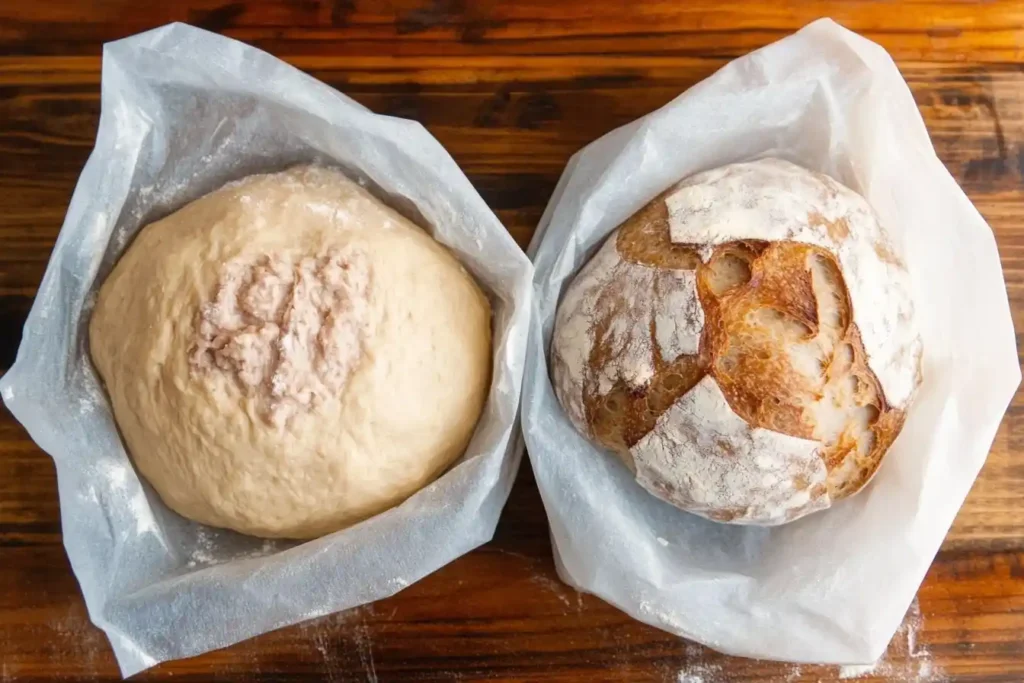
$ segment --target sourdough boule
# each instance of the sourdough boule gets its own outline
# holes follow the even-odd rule
[[[576,428],[592,441],[617,453],[648,491],[679,508],[722,522],[769,525],[791,521],[857,492],[868,482],[900,431],[920,378],[921,345],[915,324],[908,273],[865,199],[831,178],[778,159],[765,159],[701,172],[674,185],[618,227],[568,285],[558,309],[551,349],[552,380],[558,399]]]

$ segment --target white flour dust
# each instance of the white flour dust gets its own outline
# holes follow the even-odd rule
[[[563,584],[548,577],[542,574],[536,573],[529,578],[530,582],[547,590],[555,595],[558,599],[567,609],[571,608],[572,604],[567,593],[567,587]]]
[[[94,474],[109,484],[114,490],[121,491],[125,490],[128,474],[127,465],[110,458],[104,458],[95,462]]]
[[[119,509],[127,508],[127,513],[134,522],[134,531],[136,535],[152,534],[166,548],[166,542],[154,516],[148,500],[137,478],[133,480],[129,479],[130,465],[115,458],[106,457],[96,461],[87,475],[87,485],[78,493],[78,498],[84,502],[97,505],[103,500],[116,504],[120,501]]]
[[[838,677],[843,680],[847,679],[863,677],[874,673],[878,664],[866,665],[848,665],[839,667],[838,673]]]
[[[367,256],[358,249],[332,249],[314,258],[309,256],[296,260],[291,255],[271,252],[234,259],[221,268],[215,297],[200,306],[195,340],[189,355],[190,375],[202,377],[215,373],[228,375],[246,393],[257,400],[266,422],[282,428],[293,415],[311,410],[331,397],[339,396],[362,355],[371,327],[369,300],[370,272]]]
[[[839,679],[854,681],[862,679],[893,681],[912,681],[916,683],[945,683],[950,679],[933,659],[928,647],[919,642],[919,634],[923,629],[923,619],[919,604],[915,598],[903,622],[893,639],[886,654],[874,664],[833,667],[757,662],[758,673],[768,680],[793,683]],[[731,683],[737,679],[736,667],[747,661],[752,667],[755,663],[751,660],[731,660],[695,643],[687,643],[685,650],[685,665],[676,671],[670,683]]]
[[[900,628],[894,637],[886,654],[872,665],[851,665],[839,667],[837,674],[841,680],[853,680],[866,677],[881,677],[887,680],[914,681],[918,683],[942,683],[948,679],[943,670],[934,661],[928,647],[918,641],[918,637],[923,627],[923,618],[918,600],[915,598]]]
[[[323,665],[322,680],[326,683],[333,683],[348,679],[346,673],[357,660],[363,671],[363,679],[368,683],[376,683],[378,679],[373,652],[373,640],[367,620],[368,615],[373,615],[373,606],[371,604],[300,623],[291,632],[303,643],[311,642],[321,658]]]
[[[98,376],[90,363],[86,362],[82,364],[79,386],[82,390],[77,397],[79,411],[83,416],[94,412],[101,406],[106,406],[107,398]],[[89,296],[95,304],[95,294]]]
[[[181,206],[184,202],[180,200],[190,186],[194,185],[197,173],[187,173],[178,177],[172,178],[162,178],[155,184],[139,186],[137,192],[137,198],[129,215],[131,220],[121,221],[121,225],[114,230],[110,240],[113,246],[115,255],[119,258],[131,240],[144,225],[142,220],[154,207]]]
[[[149,533],[153,534],[162,540],[162,536],[158,527],[148,500],[143,492],[141,489],[130,499],[130,507],[135,520],[136,527],[135,531],[137,535],[141,535]]]
[[[194,546],[189,554],[186,568],[190,569],[214,566],[237,560],[251,559],[268,556],[285,547],[282,543],[266,539],[258,546],[238,552],[230,553],[224,551],[216,536],[217,532],[201,526],[197,528]]]
[[[80,253],[88,254],[89,260],[84,273],[76,273],[75,277],[86,283],[90,284],[94,281],[105,252],[105,249],[113,228],[106,212],[97,212],[91,216],[91,223],[87,225],[81,237],[82,243],[79,249]]]
[[[670,610],[666,610],[658,609],[650,600],[642,600],[639,605],[639,611],[643,614],[653,619],[661,624],[663,628],[672,632],[685,632],[686,629],[679,619],[677,615]]]
[[[205,529],[200,527],[196,536],[196,545],[193,549],[186,565],[189,568],[193,568],[198,565],[211,566],[219,563],[218,558],[215,554],[216,549],[214,540],[211,534]]]
[[[387,587],[393,589],[397,591],[401,590],[409,586],[409,581],[403,578],[397,577],[387,581]]]
[[[46,627],[52,631],[53,637],[47,639],[48,647],[52,648],[49,655],[52,660],[73,663],[77,671],[91,680],[110,669],[110,650],[103,632],[91,623],[83,605],[74,601],[59,615],[46,622]],[[1,680],[19,680],[16,676],[9,679],[5,676]]]
[[[679,672],[675,683],[715,683],[726,680],[721,677],[722,669],[721,665],[711,664],[697,664],[685,670]]]

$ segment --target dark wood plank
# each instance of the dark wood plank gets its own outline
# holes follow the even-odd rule
[[[375,680],[386,681],[514,680],[525,681],[648,681],[720,683],[727,681],[830,681],[860,673],[853,667],[802,666],[728,658],[637,623],[593,596],[580,595],[560,583],[554,571],[545,521],[530,470],[524,467],[494,541],[390,599],[263,636],[236,646],[181,662],[168,663],[140,676],[138,680],[235,681]],[[0,680],[117,681],[116,667],[102,633],[90,625],[60,544],[51,463],[15,434],[19,431],[7,417],[0,422],[4,456],[0,461],[0,481],[8,481],[27,466],[33,477],[5,495],[0,514],[0,586],[12,587],[0,591]],[[885,658],[860,681],[1018,681],[1024,678],[1024,551],[945,551],[939,556]]]
[[[12,362],[26,315],[78,174],[91,148],[99,112],[99,52],[102,42],[173,20],[184,20],[251,41],[348,93],[376,111],[421,120],[447,147],[520,244],[525,245],[569,155],[600,135],[659,106],[728,61],[827,13],[883,44],[896,56],[918,102],[942,159],[996,230],[1016,324],[1024,322],[1024,9],[1015,1],[807,2],[562,1],[360,0],[193,0],[140,7],[125,0],[56,0],[0,5],[0,136],[0,370]],[[602,601],[567,589],[555,576],[543,510],[528,466],[524,465],[495,540],[387,601],[273,633],[203,657],[161,665],[139,680],[238,681],[440,681],[461,680],[730,682],[735,681],[830,681],[858,676],[867,681],[1024,681],[1024,467],[1024,394],[1018,394],[996,438],[991,456],[887,655],[872,671],[791,665],[726,658],[633,621]],[[103,634],[90,625],[62,547],[53,464],[0,409],[0,681],[116,681],[116,668]]]
[[[47,3],[6,3],[0,10],[0,52],[32,55],[96,54],[102,43],[172,21],[183,21],[242,39],[278,54],[373,55],[415,55],[658,54],[735,57],[775,40],[820,17],[829,16],[883,44],[900,59],[1014,61],[1021,59],[1020,32],[1024,11],[1015,0],[908,0],[898,3],[867,0],[781,0],[776,2],[647,0],[644,4],[607,0],[555,2],[544,0],[303,0],[292,2],[273,0],[194,0],[155,4],[140,12],[131,0],[53,0]]]

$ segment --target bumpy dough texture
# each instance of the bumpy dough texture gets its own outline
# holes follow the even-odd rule
[[[681,508],[723,522],[770,525],[791,521],[859,491],[872,476],[898,434],[918,383],[921,348],[914,320],[908,275],[865,200],[834,180],[780,160],[770,159],[723,167],[682,180],[617,228],[570,284],[558,309],[552,345],[552,378],[558,398],[579,431],[618,454],[649,492]]]
[[[491,371],[490,304],[456,259],[418,227],[385,206],[339,172],[321,167],[300,167],[282,173],[249,177],[212,193],[142,230],[100,289],[90,326],[91,355],[110,395],[116,419],[136,465],[170,507],[195,521],[265,537],[311,538],[348,526],[397,504],[434,479],[464,451],[486,401]]]

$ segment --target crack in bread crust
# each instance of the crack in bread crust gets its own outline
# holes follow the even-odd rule
[[[875,374],[871,371],[839,267],[832,254],[820,247],[794,242],[775,242],[758,251],[732,242],[717,248],[709,262],[698,269],[698,289],[707,319],[702,346],[710,349],[710,369],[732,409],[750,425],[789,435],[823,442],[819,453],[829,472],[829,491],[834,500],[856,492],[873,474],[903,423],[903,412],[888,405]],[[716,263],[725,256],[746,258],[751,278],[716,297],[712,282]]]
[[[623,260],[627,262],[659,269],[686,270],[695,270],[701,263],[699,252],[694,245],[679,244],[671,242],[668,210],[665,199],[672,191],[668,191],[657,197],[624,223],[614,235],[616,249]]]
[[[717,520],[751,524],[775,524],[795,519],[857,492],[870,479],[899,433],[920,379],[921,344],[915,328],[909,276],[866,199],[831,178],[777,159],[765,159],[706,171],[680,181],[624,221],[573,279],[558,308],[551,354],[552,381],[561,404],[580,432],[616,453],[647,490],[679,507]]]
[[[654,373],[644,385],[632,386],[621,378],[603,393],[596,381],[587,381],[582,391],[586,417],[595,439],[618,454],[635,471],[635,465],[628,451],[652,430],[660,417],[709,373],[715,378],[733,411],[752,426],[799,438],[823,441],[819,454],[829,471],[828,492],[833,500],[855,493],[872,476],[903,424],[904,412],[887,405],[878,381],[869,367],[843,280],[834,256],[821,247],[795,242],[736,241],[717,246],[705,264],[691,245],[667,245],[668,231],[663,202],[655,202],[624,225],[614,238],[623,261],[651,268],[696,271],[699,300],[706,316],[698,353],[665,361],[656,340],[653,319],[649,321]],[[615,352],[608,340],[616,317],[629,315],[628,304],[619,297],[614,278],[601,293],[593,332],[594,342],[587,364],[596,369],[608,364]],[[812,405],[829,399],[839,411],[865,410],[864,421],[833,435],[817,427]],[[789,345],[812,347],[821,370],[817,376],[796,371],[787,358]],[[835,299],[830,326],[823,326],[820,308],[827,297]],[[740,276],[719,273],[718,265],[731,260]],[[660,278],[654,278],[650,295],[658,299]],[[814,264],[824,273],[815,281]]]

